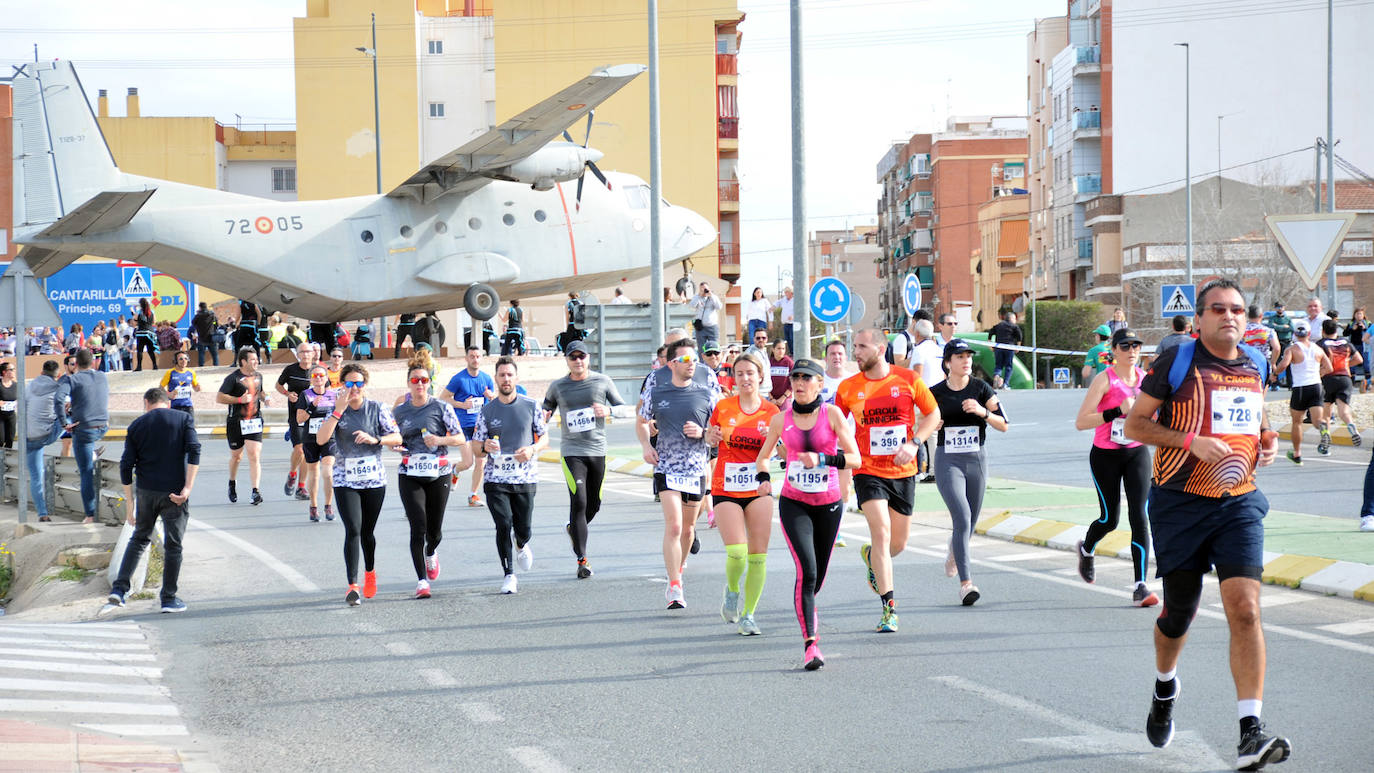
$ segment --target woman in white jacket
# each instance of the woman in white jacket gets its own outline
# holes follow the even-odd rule
[[[767,331],[769,318],[772,304],[765,296],[761,287],[754,287],[752,297],[747,308],[747,340],[752,341],[756,330],[761,329]]]

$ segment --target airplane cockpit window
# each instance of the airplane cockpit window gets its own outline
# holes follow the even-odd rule
[[[628,187],[624,189],[627,202],[632,209],[648,209],[651,200],[650,195],[650,188],[646,185]]]
[[[372,243],[374,236],[370,230],[365,230],[360,233],[361,240],[365,243]]]

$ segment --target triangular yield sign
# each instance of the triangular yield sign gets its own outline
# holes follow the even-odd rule
[[[1356,212],[1331,212],[1296,215],[1270,215],[1265,217],[1265,222],[1275,237],[1280,248],[1300,275],[1309,290],[1315,290],[1323,274],[1339,250],[1344,239],[1356,219]]]

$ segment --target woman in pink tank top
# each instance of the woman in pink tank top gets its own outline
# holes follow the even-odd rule
[[[1120,500],[1123,487],[1126,493],[1131,536],[1131,552],[1134,568],[1133,604],[1146,607],[1158,604],[1158,598],[1145,583],[1150,543],[1145,510],[1150,485],[1151,459],[1150,448],[1125,436],[1126,415],[1131,411],[1145,373],[1137,364],[1140,358],[1141,339],[1125,327],[1112,334],[1110,352],[1114,359],[1112,366],[1096,376],[1089,386],[1075,423],[1078,430],[1094,430],[1094,441],[1088,458],[1099,501],[1101,517],[1090,525],[1083,540],[1078,543],[1078,569],[1083,581],[1095,582],[1094,550],[1102,538],[1117,528],[1120,512]]]
[[[804,641],[804,669],[816,670],[825,664],[817,643],[818,628],[814,597],[822,586],[843,512],[838,470],[860,465],[861,459],[849,424],[836,406],[821,402],[824,369],[816,360],[800,359],[793,363],[789,376],[792,395],[792,405],[771,419],[768,436],[756,461],[761,495],[771,495],[768,464],[771,451],[780,438],[786,450],[785,476],[779,501],[779,514],[785,540],[796,564],[794,602]]]

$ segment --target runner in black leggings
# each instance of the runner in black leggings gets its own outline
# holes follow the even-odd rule
[[[338,458],[333,470],[334,494],[345,530],[344,554],[348,584],[347,604],[355,606],[361,603],[357,581],[357,566],[360,547],[364,559],[365,575],[362,597],[371,598],[376,592],[374,531],[385,496],[386,478],[381,456],[382,446],[400,444],[401,438],[390,410],[377,401],[366,398],[367,371],[360,364],[348,364],[343,369],[344,392],[334,410],[321,426],[315,442],[324,447],[333,439],[338,447]]]
[[[430,581],[438,579],[440,566],[436,550],[442,538],[442,526],[453,474],[467,469],[472,463],[472,454],[451,405],[431,398],[428,393],[430,377],[423,357],[412,357],[408,364],[408,396],[393,411],[402,440],[392,447],[403,454],[398,477],[398,488],[410,527],[410,550],[417,579],[416,598],[430,598]],[[455,466],[449,458],[450,448],[456,448],[460,458]]]

